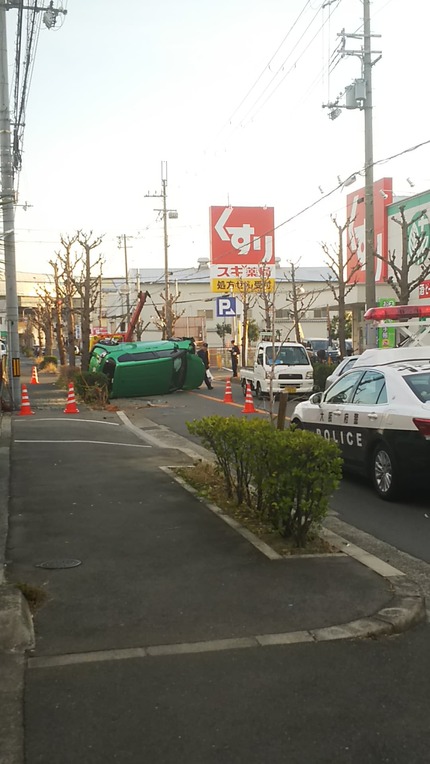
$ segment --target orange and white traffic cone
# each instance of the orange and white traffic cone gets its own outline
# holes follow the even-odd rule
[[[21,402],[21,408],[19,414],[21,416],[35,415],[31,408],[28,395],[27,388],[25,384],[22,384],[21,389],[22,389]]]
[[[223,401],[225,403],[232,403],[233,401],[231,383],[230,379],[227,379],[226,384],[225,393]]]
[[[252,394],[250,382],[246,384],[246,389],[245,404],[243,410],[242,408],[242,413],[256,413],[255,407],[254,407]]]
[[[31,385],[38,384],[39,384],[39,382],[37,368],[38,367],[34,366],[32,368],[32,374],[30,383]]]
[[[64,410],[64,414],[78,414],[79,410],[77,407],[75,399],[74,387],[73,382],[70,382],[68,388],[68,396],[66,406]]]

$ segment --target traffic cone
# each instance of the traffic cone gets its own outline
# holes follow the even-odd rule
[[[30,383],[31,385],[35,384],[39,384],[37,368],[38,367],[34,366],[32,368],[32,374]]]
[[[68,388],[68,396],[66,406],[64,410],[64,414],[78,414],[79,412],[76,403],[75,398],[74,387],[73,382],[70,382]]]
[[[31,409],[28,394],[27,388],[25,384],[22,384],[21,389],[22,389],[21,404],[21,408],[19,414],[21,416],[25,416],[32,415],[35,413]]]
[[[226,384],[225,393],[223,401],[225,403],[232,403],[233,401],[231,383],[230,379],[227,379]]]
[[[245,404],[243,410],[242,408],[242,413],[256,413],[255,406],[254,408],[252,393],[250,383],[246,383],[246,389]]]

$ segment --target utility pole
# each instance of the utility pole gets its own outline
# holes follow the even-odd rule
[[[54,8],[52,0],[47,7],[37,7],[37,3],[33,5],[25,5],[21,2],[1,2],[0,7],[0,167],[1,190],[0,203],[2,214],[5,269],[6,305],[6,318],[8,338],[9,376],[9,383],[12,409],[16,410],[20,404],[20,379],[19,318],[16,276],[15,230],[14,211],[15,200],[14,181],[14,169],[12,151],[8,72],[7,38],[6,23],[6,10],[12,9],[45,11],[43,20],[48,29],[54,27],[59,14],[67,14],[67,10],[58,10]]]
[[[365,177],[365,293],[366,309],[376,306],[375,271],[374,212],[373,183],[373,112],[372,89],[372,67],[381,59],[381,51],[372,51],[371,42],[373,38],[381,35],[371,35],[370,12],[370,0],[362,0],[363,6],[363,34],[347,34],[344,30],[338,35],[342,39],[337,53],[340,58],[350,55],[356,56],[360,59],[362,67],[361,78],[354,80],[334,102],[323,105],[329,109],[329,117],[334,120],[342,113],[342,109],[359,109],[364,111],[365,155],[364,167]],[[363,48],[359,50],[347,50],[345,44],[347,38],[363,40]],[[376,330],[366,327],[367,334],[366,343],[367,348],[376,347]],[[354,176],[344,182],[344,187],[355,180]],[[345,104],[338,103],[345,93]],[[372,61],[373,54],[379,55]]]
[[[167,215],[167,162],[162,162],[161,166],[162,184],[163,212],[163,227],[164,249],[164,264],[165,286],[165,325],[166,339],[169,339],[173,334],[171,307],[172,307],[170,298],[169,289],[168,253]]]
[[[372,100],[372,64],[370,18],[370,0],[363,0],[364,21],[363,34],[364,49],[363,62],[363,75],[366,90],[364,104],[365,134],[365,252],[366,274],[366,310],[376,306],[375,276],[374,210],[373,195],[373,147]],[[376,332],[373,343],[368,336],[368,347],[376,347]]]
[[[3,222],[3,235],[5,266],[6,307],[6,317],[8,338],[9,374],[9,380],[12,410],[16,410],[19,406],[20,398],[20,357],[18,323],[18,302],[16,278],[15,239],[14,212],[14,182],[11,143],[11,133],[9,95],[6,23],[6,10],[4,5],[0,5],[0,121],[1,203]]]
[[[168,245],[167,218],[178,219],[178,214],[176,210],[167,209],[167,161],[161,161],[161,173],[162,189],[160,194],[146,194],[145,198],[162,198],[163,208],[154,210],[162,216],[163,220],[164,256],[164,297],[165,307],[164,324],[163,339],[169,339],[173,334],[173,321],[172,308],[173,302],[170,296],[170,290],[168,260]]]
[[[125,271],[126,295],[127,322],[128,323],[130,319],[130,291],[128,273],[127,243],[127,236],[128,235],[124,234],[118,237],[118,245],[121,246],[121,242],[123,243],[124,257]]]

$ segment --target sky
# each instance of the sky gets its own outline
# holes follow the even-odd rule
[[[273,0],[172,1],[69,0],[56,5],[68,10],[53,29],[41,28],[28,99],[16,223],[16,259],[18,271],[46,272],[63,235],[72,235],[77,229],[103,236],[104,275],[124,275],[124,256],[116,237],[127,235],[129,269],[164,267],[163,224],[157,211],[162,201],[147,194],[161,194],[161,161],[168,162],[167,208],[178,211],[177,219],[168,220],[169,268],[193,267],[210,252],[209,206],[273,206],[275,210],[275,253],[282,264],[321,265],[324,261],[321,243],[335,244],[337,235],[330,214],[345,222],[346,193],[362,186],[363,177],[347,189],[334,191],[338,183],[364,167],[364,112],[345,109],[335,121],[321,105],[334,100],[354,78],[360,77],[360,59],[355,56],[335,58],[339,31],[362,32],[362,0]],[[378,161],[430,139],[426,54],[430,24],[430,5],[422,0],[373,0],[370,8],[374,50],[384,53],[373,69],[373,105],[374,160]],[[395,195],[430,189],[430,145],[375,166],[374,177],[393,176]],[[9,78],[12,87],[16,10],[8,11]],[[348,39],[346,49],[360,49],[360,40]]]

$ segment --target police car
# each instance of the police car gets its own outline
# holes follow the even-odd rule
[[[296,426],[313,431],[325,438],[336,441],[340,447],[346,468],[358,470],[370,476],[377,494],[383,499],[392,500],[398,495],[405,483],[428,475],[430,471],[430,348],[416,348],[412,351],[381,351],[383,361],[373,352],[371,366],[357,360],[352,370],[344,374],[324,392],[312,395],[309,400],[297,404],[290,421]],[[408,360],[411,355],[416,357]]]

